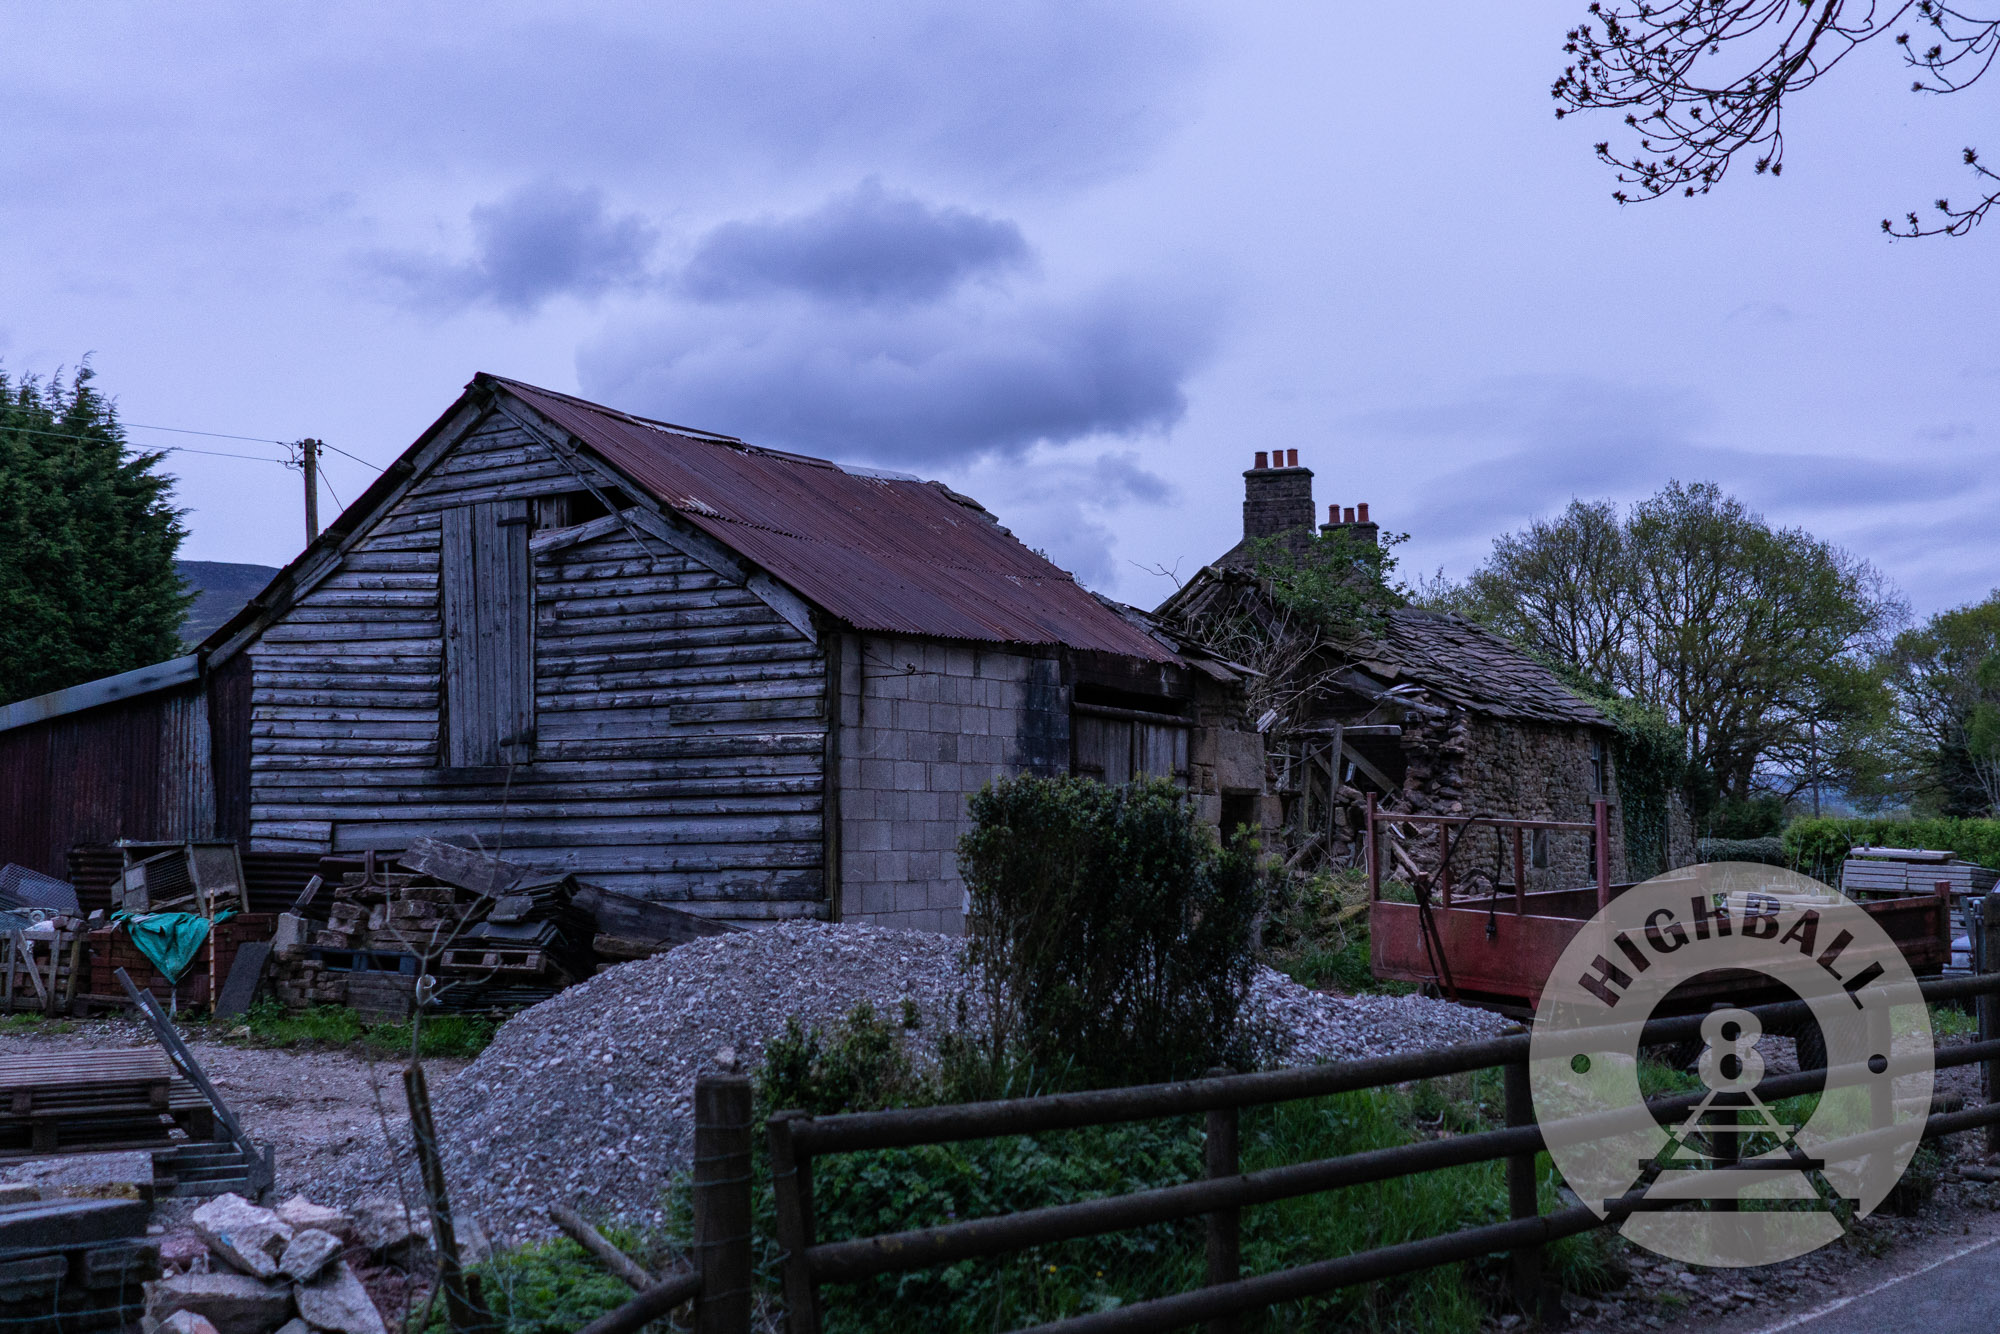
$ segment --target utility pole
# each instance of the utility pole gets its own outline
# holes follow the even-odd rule
[[[300,442],[304,482],[305,520],[308,546],[315,540],[319,534],[317,487],[318,455],[321,444],[317,439],[307,438]]]

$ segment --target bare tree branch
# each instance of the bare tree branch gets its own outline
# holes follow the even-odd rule
[[[1960,91],[1984,77],[2000,53],[2000,16],[1982,16],[1938,0],[1602,0],[1589,6],[1589,18],[1568,32],[1564,49],[1571,61],[1551,87],[1559,119],[1577,111],[1622,111],[1634,144],[1616,148],[1609,139],[1594,145],[1600,159],[1614,168],[1620,187],[1612,197],[1625,204],[1677,193],[1687,197],[1708,193],[1740,156],[1750,156],[1755,174],[1781,175],[1786,147],[1783,118],[1786,99],[1814,86],[1857,48],[1891,34],[1907,65],[1919,72],[1912,91],[1942,95]],[[1999,179],[1967,148],[1963,158],[1981,179],[1982,199],[1966,208],[1937,200],[1944,222],[1926,227],[1914,212],[1901,227],[1883,219],[1883,230],[1894,236],[1964,235],[2000,200]],[[1910,24],[1929,29],[1929,43],[1913,41]]]

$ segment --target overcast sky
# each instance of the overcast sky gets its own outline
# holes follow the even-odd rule
[[[130,422],[286,440],[310,434],[380,467],[407,445],[481,369],[780,447],[947,479],[1095,588],[1150,606],[1172,589],[1152,568],[1197,569],[1238,535],[1242,472],[1256,449],[1297,447],[1324,503],[1369,501],[1386,527],[1411,533],[1404,569],[1468,574],[1498,535],[1581,497],[1641,498],[1669,479],[1714,479],[1775,519],[1837,540],[1882,566],[1921,613],[1981,597],[1999,581],[1992,520],[2000,484],[1988,462],[2000,421],[2000,222],[1964,241],[1888,242],[1876,221],[1971,187],[1957,150],[2000,127],[2000,86],[1941,102],[1913,96],[1890,48],[1861,54],[1790,112],[1783,180],[1737,175],[1709,199],[1619,208],[1589,146],[1615,126],[1553,117],[1548,88],[1583,0],[1464,0],[1427,5],[1091,3],[368,5],[340,6],[8,4],[0,85],[0,370],[46,374],[87,354]],[[174,454],[193,558],[282,564],[302,543],[298,477],[268,462]],[[133,430],[135,441],[279,456],[279,448]],[[326,502],[354,499],[371,470],[334,457]]]

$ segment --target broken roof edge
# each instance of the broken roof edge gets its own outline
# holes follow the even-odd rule
[[[200,679],[202,663],[198,652],[28,698],[0,707],[0,732],[75,714],[113,703],[135,699],[182,686]]]

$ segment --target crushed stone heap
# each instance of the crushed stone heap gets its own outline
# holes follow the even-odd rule
[[[955,1022],[958,995],[970,991],[961,938],[864,926],[802,922],[684,944],[656,957],[613,968],[510,1019],[484,1053],[439,1092],[437,1112],[455,1209],[479,1217],[496,1239],[551,1234],[542,1212],[549,1204],[568,1203],[590,1216],[660,1222],[663,1190],[688,1166],[693,1082],[723,1048],[732,1048],[750,1071],[793,1013],[808,1025],[831,1026],[864,1000],[894,1023],[906,998],[916,1003],[923,1023],[909,1037],[919,1061],[931,1054],[935,1033]],[[1280,1061],[1299,1064],[1447,1045],[1494,1035],[1505,1022],[1485,1012],[1414,997],[1325,997],[1261,966],[1256,972],[1245,1019],[1274,1036]]]

